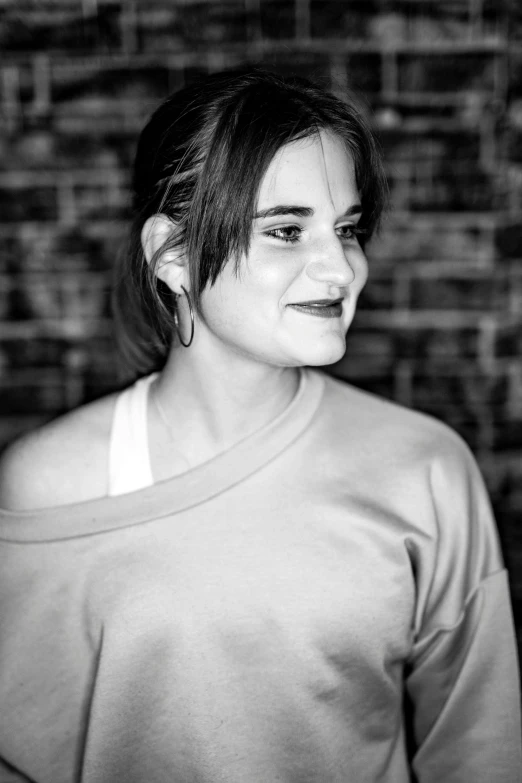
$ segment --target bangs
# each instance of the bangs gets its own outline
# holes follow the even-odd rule
[[[219,120],[195,193],[187,234],[187,249],[191,260],[197,261],[198,272],[195,289],[201,292],[207,283],[214,284],[227,259],[236,259],[236,268],[241,255],[248,252],[257,199],[262,180],[276,153],[286,144],[319,132],[319,127],[304,105],[289,100],[287,95],[274,93],[274,88],[264,86],[247,91],[239,102],[227,106]]]
[[[276,83],[256,84],[245,88],[242,94],[223,107],[195,191],[185,237],[187,250],[191,264],[193,290],[199,295],[207,284],[213,285],[227,260],[235,260],[237,273],[240,256],[248,252],[257,199],[263,177],[277,152],[286,144],[317,135],[324,129],[341,138],[354,161],[355,175],[363,209],[361,224],[367,241],[374,231],[383,208],[384,176],[371,132],[363,117],[336,98],[314,88]],[[302,94],[306,88],[308,100]]]

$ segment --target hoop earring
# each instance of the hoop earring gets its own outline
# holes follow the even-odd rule
[[[189,341],[187,343],[183,342],[181,335],[177,306],[174,311],[174,322],[178,335],[181,344],[185,347],[189,347],[193,341],[195,328],[194,319],[194,315],[193,308],[190,296],[187,290],[182,285],[181,287],[185,294],[188,304],[189,308],[189,312],[191,320],[191,333]],[[176,297],[176,302],[180,295],[179,293]]]

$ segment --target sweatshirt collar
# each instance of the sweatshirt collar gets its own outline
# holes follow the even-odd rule
[[[103,497],[80,503],[51,508],[14,512],[0,509],[0,540],[24,543],[34,543],[74,538],[103,533],[172,515],[206,502],[244,480],[256,472],[290,446],[309,425],[322,399],[325,381],[321,373],[308,369],[302,369],[297,393],[286,409],[267,425],[216,457],[184,473],[137,491],[113,497]]]

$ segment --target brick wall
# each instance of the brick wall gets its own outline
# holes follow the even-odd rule
[[[522,174],[522,4],[512,0],[126,0],[3,0],[0,10],[0,110],[0,443],[62,411],[114,388],[117,382],[108,307],[109,271],[125,230],[129,169],[136,137],[147,116],[163,96],[202,73],[245,62],[262,62],[277,70],[314,76],[341,93],[347,86],[362,90],[373,111],[385,152],[394,208],[379,239],[370,247],[371,277],[348,341],[348,354],[334,371],[364,387],[434,414],[458,430],[469,443],[483,468],[492,497],[510,570],[517,622],[522,628]]]

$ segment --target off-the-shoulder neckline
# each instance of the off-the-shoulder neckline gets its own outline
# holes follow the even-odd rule
[[[322,373],[302,367],[298,390],[293,400],[282,413],[262,428],[212,459],[184,473],[137,491],[113,497],[109,496],[58,507],[23,511],[0,510],[0,540],[22,543],[36,543],[98,534],[175,514],[208,501],[253,474],[287,448],[307,427],[314,415],[322,398],[325,382]]]

